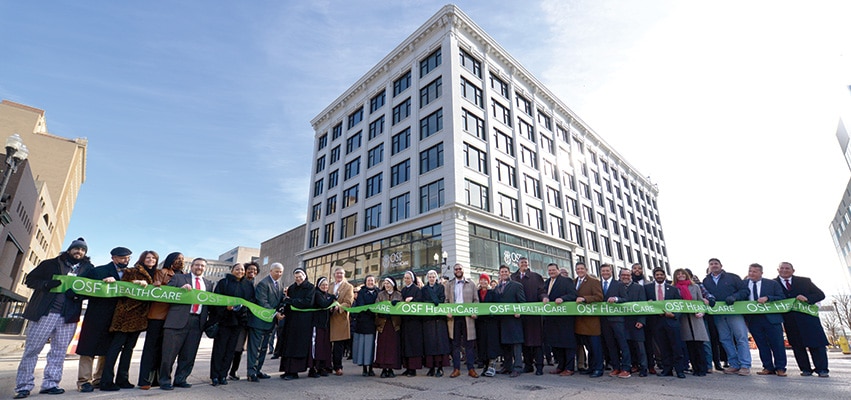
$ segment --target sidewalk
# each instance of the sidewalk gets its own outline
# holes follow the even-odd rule
[[[24,345],[26,336],[20,335],[0,334],[0,356],[7,356],[23,352]]]

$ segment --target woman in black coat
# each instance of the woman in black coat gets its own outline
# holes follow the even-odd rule
[[[449,366],[451,347],[451,343],[449,338],[447,321],[445,316],[429,316],[422,317],[425,361],[425,366],[429,368],[427,376],[432,376],[439,377],[443,376],[443,366]],[[421,289],[420,295],[423,302],[434,304],[436,306],[445,302],[445,290],[442,284],[437,282],[438,275],[435,270],[430,270],[427,274],[427,282]]]
[[[247,309],[241,306],[214,306],[210,308],[211,313],[210,320],[220,325],[214,341],[211,359],[211,371],[210,376],[213,386],[226,385],[228,372],[234,356],[234,349],[240,334],[247,324]],[[231,272],[218,282],[215,287],[214,292],[218,294],[240,298],[250,301],[254,299],[254,287],[249,279],[245,279],[245,268],[240,262],[231,267]]]
[[[403,365],[406,369],[402,375],[405,376],[416,376],[416,370],[421,369],[423,365],[423,349],[424,343],[422,317],[416,316],[402,316],[401,323],[402,359]],[[402,297],[405,302],[421,302],[420,288],[416,285],[416,276],[410,271],[406,271],[403,277],[403,287],[400,291]]]
[[[287,297],[284,301],[284,311],[285,319],[283,341],[281,348],[281,356],[280,371],[285,372],[281,377],[286,380],[298,379],[298,373],[307,370],[312,360],[313,314],[309,312],[296,311],[292,308],[309,309],[313,307],[315,286],[309,282],[303,268],[296,268],[293,272],[295,282],[287,288]]]
[[[497,316],[478,316],[476,320],[476,331],[478,360],[485,365],[481,375],[488,377],[493,377],[496,373],[494,366],[495,359],[499,357],[501,353],[501,349],[499,333],[499,321]],[[480,303],[493,303],[497,302],[496,293],[490,289],[490,277],[486,274],[481,274],[479,280],[479,288],[477,292]]]
[[[363,376],[376,376],[372,368],[372,364],[374,360],[375,346],[375,334],[376,330],[375,319],[375,314],[370,311],[363,311],[359,313],[350,315],[355,316],[352,326],[353,330],[353,346],[352,351],[354,364],[363,366]],[[369,274],[365,279],[365,284],[358,292],[352,307],[374,304],[377,299],[379,291],[375,284],[375,277]]]
[[[328,376],[328,372],[331,368],[332,355],[331,351],[330,328],[330,312],[329,308],[337,298],[332,294],[328,293],[328,280],[324,277],[320,277],[317,282],[316,287],[313,306],[317,310],[312,312],[313,318],[314,336],[311,367],[308,376],[311,377]]]

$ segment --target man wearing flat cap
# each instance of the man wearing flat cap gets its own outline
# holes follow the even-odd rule
[[[51,344],[40,392],[44,394],[62,394],[65,390],[58,386],[62,376],[66,350],[74,334],[81,312],[82,299],[69,290],[63,293],[52,293],[50,290],[61,285],[61,281],[52,279],[54,275],[77,275],[80,271],[91,269],[92,266],[86,254],[88,247],[83,237],[72,242],[68,249],[57,257],[43,261],[27,275],[24,284],[34,291],[27,305],[23,315],[29,321],[26,332],[26,338],[24,350],[17,372],[14,398],[19,399],[26,398],[34,388],[34,370],[40,353],[49,339]]]
[[[109,330],[118,298],[104,298],[92,297],[88,299],[88,304],[81,329],[76,352],[80,357],[78,368],[78,387],[81,392],[92,392],[103,374],[104,364],[101,359],[98,363],[97,373],[91,373],[95,356],[102,357],[106,355],[111,338]],[[116,247],[110,251],[112,262],[81,273],[81,277],[98,280],[110,284],[120,280],[124,270],[129,263],[132,252],[124,247]],[[110,384],[107,389],[111,389]]]

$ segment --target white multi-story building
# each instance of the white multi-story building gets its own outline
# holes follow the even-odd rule
[[[311,121],[316,133],[304,253],[300,254],[311,278],[329,274],[333,266],[344,266],[350,279],[360,281],[367,275],[400,275],[409,268],[419,274],[458,263],[475,272],[495,272],[501,263],[514,267],[519,256],[527,256],[533,269],[542,272],[550,261],[572,270],[573,263],[584,261],[595,274],[602,262],[627,267],[634,263],[670,269],[657,206],[658,188],[628,163],[501,46],[454,5],[446,5]]]

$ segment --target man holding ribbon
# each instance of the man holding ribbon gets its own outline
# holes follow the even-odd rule
[[[756,374],[760,375],[774,375],[785,377],[787,360],[783,337],[783,330],[782,326],[783,316],[775,313],[746,315],[746,320],[749,329],[759,350],[759,356],[764,368]],[[782,288],[776,281],[763,278],[763,267],[759,264],[754,263],[749,266],[747,283],[750,294],[749,300],[764,304],[768,302],[781,300],[785,298]]]
[[[723,370],[725,374],[750,375],[751,359],[747,326],[742,315],[715,315],[714,319],[719,335],[719,339],[727,354],[730,367]],[[731,306],[737,301],[746,300],[748,296],[748,291],[741,278],[737,275],[724,271],[721,262],[716,258],[710,258],[709,263],[709,274],[704,278],[703,283],[708,292],[712,294],[716,299],[725,301],[726,305]]]
[[[784,314],[784,324],[788,340],[791,346],[802,376],[812,376],[814,372],[820,377],[829,378],[828,361],[826,346],[828,342],[820,321],[819,317],[799,312],[789,312]],[[808,304],[815,304],[825,299],[825,294],[808,278],[794,275],[794,266],[788,262],[782,262],[778,268],[779,275],[776,279],[781,285],[786,298],[795,298]],[[812,358],[812,365],[810,361],[810,354]]]
[[[266,322],[252,314],[248,320],[249,332],[247,351],[247,374],[249,382],[256,382],[260,379],[268,379],[269,375],[261,371],[265,360],[266,350],[268,346],[269,334],[276,325],[272,322]],[[282,304],[284,296],[279,282],[283,274],[284,268],[281,263],[276,262],[271,265],[269,275],[260,280],[255,287],[256,304],[265,308],[277,310]],[[283,319],[283,314],[276,312],[276,320]]]

